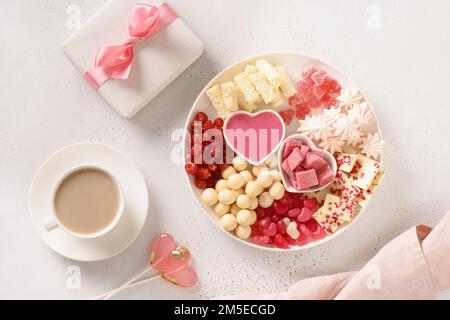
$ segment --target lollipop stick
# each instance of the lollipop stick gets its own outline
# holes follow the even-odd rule
[[[157,275],[152,277],[147,278],[134,282],[130,284],[125,287],[124,287],[119,291],[122,291],[136,286],[150,282],[158,279],[162,277],[159,275]],[[92,300],[99,300],[111,294],[112,293],[116,294],[119,292],[115,293],[116,289],[113,290],[109,291],[91,299]]]
[[[125,283],[121,286],[116,289],[112,290],[103,300],[108,300],[129,285],[145,275],[151,268],[153,267],[149,266],[142,272],[132,278]]]

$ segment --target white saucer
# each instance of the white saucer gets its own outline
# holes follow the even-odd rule
[[[128,247],[137,237],[145,223],[148,209],[148,193],[145,181],[141,173],[135,164],[120,152],[105,145],[89,143],[82,143],[66,147],[56,152],[45,161],[38,171],[31,186],[29,198],[29,209],[33,225],[39,235],[50,248],[63,256],[73,260],[82,261],[97,261],[110,258],[120,253]],[[47,232],[41,222],[50,215],[52,204],[52,190],[59,177],[67,170],[80,165],[92,165],[100,167],[110,172],[119,182],[123,189],[125,200],[125,210],[121,219],[114,229],[106,235],[96,239],[85,240],[76,238],[59,229]]]

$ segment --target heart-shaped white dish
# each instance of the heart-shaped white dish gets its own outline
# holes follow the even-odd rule
[[[244,111],[238,111],[233,113],[225,120],[223,128],[225,141],[230,148],[238,155],[253,165],[259,165],[271,157],[280,147],[283,142],[286,133],[286,129],[284,121],[278,113],[270,109],[266,109],[255,113],[251,113]],[[237,141],[237,147],[234,142],[239,136],[239,140],[248,136],[248,141],[252,149],[248,150]],[[261,151],[257,147],[261,147],[260,139],[265,138],[267,143],[270,138],[270,142],[266,144],[266,148],[264,154],[260,155]],[[255,130],[257,142],[253,141],[248,130]],[[272,130],[281,131],[281,134],[277,133],[278,137],[270,136]],[[239,133],[245,134],[243,137]],[[236,130],[242,130],[240,133]],[[274,123],[267,123],[270,121]],[[271,140],[275,138],[278,140]]]
[[[317,147],[312,140],[305,136],[300,134],[295,134],[286,138],[282,143],[279,150],[278,157],[278,161],[280,168],[281,175],[282,181],[287,191],[294,193],[304,193],[315,192],[323,189],[327,187],[331,182],[322,186],[309,188],[302,190],[298,190],[292,185],[291,180],[287,173],[280,167],[283,161],[283,151],[287,141],[292,140],[299,140],[308,145],[311,150],[319,150],[324,152],[324,159],[330,166],[333,173],[336,177],[337,169],[337,164],[335,159],[333,155],[329,152]]]

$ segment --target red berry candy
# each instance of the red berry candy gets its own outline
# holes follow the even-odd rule
[[[202,126],[203,131],[206,131],[212,128],[213,128],[213,122],[210,120],[205,121],[203,124],[203,128]]]
[[[211,177],[211,173],[208,168],[200,168],[197,173],[197,177],[203,180],[206,180]]]
[[[195,118],[195,120],[200,121],[203,123],[204,123],[208,120],[208,116],[203,112],[199,112],[199,114],[198,112]]]
[[[206,181],[199,178],[195,178],[195,185],[200,189],[206,189],[207,187],[207,183]]]
[[[280,234],[276,234],[274,238],[274,242],[276,247],[280,248],[285,249],[289,247],[289,242],[286,240],[284,236]]]
[[[275,214],[275,212],[272,205],[271,207],[270,207],[266,208],[265,207],[265,211],[267,216],[271,216]]]
[[[294,110],[290,109],[282,111],[279,112],[279,113],[286,125],[290,125],[291,124],[295,114]]]
[[[277,232],[277,228],[276,223],[272,222],[271,222],[269,226],[265,229],[263,230],[263,234],[267,236],[271,237],[275,236]]]
[[[277,227],[277,233],[283,235],[286,233],[286,226],[284,222],[283,221],[279,221],[276,223]]]
[[[224,123],[223,119],[219,118],[217,118],[215,119],[213,124],[215,128],[221,129],[223,127]]]
[[[190,175],[194,175],[198,172],[199,166],[196,164],[186,164],[185,167],[185,171]]]
[[[289,209],[289,207],[285,204],[284,204],[280,201],[275,201],[273,205],[274,210],[276,214],[281,215],[283,215],[287,213]]]

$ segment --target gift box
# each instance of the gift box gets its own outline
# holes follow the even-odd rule
[[[103,7],[63,44],[63,51],[88,82],[112,108],[124,117],[131,118],[157,95],[196,60],[203,54],[203,44],[193,32],[168,4],[154,1],[118,0],[111,0]]]

